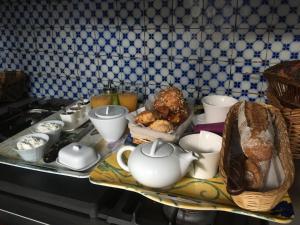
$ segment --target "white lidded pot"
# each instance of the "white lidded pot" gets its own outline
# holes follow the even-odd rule
[[[89,112],[89,117],[91,121],[97,130],[107,142],[114,142],[120,139],[122,136],[127,126],[127,121],[126,116],[128,113],[128,109],[125,107],[117,105],[105,105],[107,106],[102,106],[94,109]]]
[[[121,168],[131,173],[134,178],[140,183],[146,186],[154,188],[167,188],[171,186],[182,178],[188,171],[189,167],[193,160],[197,160],[197,157],[191,152],[185,152],[179,147],[171,143],[165,142],[159,139],[158,139],[153,142],[142,144],[136,147],[130,146],[124,146],[118,151],[117,156],[117,161]],[[124,152],[129,150],[132,151],[129,156],[128,162],[127,166],[123,160],[122,156]]]

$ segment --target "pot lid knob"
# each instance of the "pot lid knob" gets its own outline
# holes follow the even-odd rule
[[[163,140],[157,139],[154,142],[145,144],[143,148],[142,149],[143,154],[144,154],[150,157],[166,157],[171,155],[174,149],[174,147],[173,145],[162,141]]]
[[[73,150],[77,152],[80,151],[81,147],[80,145],[74,145],[73,148]]]

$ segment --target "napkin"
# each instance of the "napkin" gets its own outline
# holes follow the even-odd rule
[[[220,122],[222,123],[217,123],[203,124],[199,124],[194,126],[193,129],[194,132],[199,132],[203,130],[204,131],[208,131],[213,132],[218,134],[222,134],[224,129],[224,122]]]

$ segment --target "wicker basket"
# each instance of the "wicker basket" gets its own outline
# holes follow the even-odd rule
[[[294,167],[289,144],[289,139],[287,133],[285,122],[279,110],[272,106],[268,105],[263,105],[268,109],[272,115],[274,119],[274,124],[276,132],[277,137],[281,138],[275,138],[275,144],[282,166],[285,177],[283,182],[281,186],[275,189],[268,191],[263,192],[247,191],[242,192],[241,194],[232,196],[233,201],[240,207],[252,211],[268,211],[278,204],[282,198],[287,192],[293,182],[294,178]],[[230,148],[232,136],[232,132],[233,124],[237,123],[237,119],[238,111],[241,102],[234,105],[230,110],[227,116],[225,123],[225,127],[223,135],[223,139],[221,153],[220,168],[220,172],[223,178],[225,183],[227,183],[227,175],[229,171]]]
[[[300,108],[300,60],[293,61],[285,61],[276,65],[271,67],[264,71],[263,75],[267,79],[270,89],[271,87],[276,98],[280,101],[283,106],[291,108]]]
[[[285,119],[287,126],[288,133],[290,142],[291,151],[294,159],[300,159],[300,108],[293,109],[285,107],[282,105],[275,95],[274,92],[270,86],[267,90],[266,94],[269,102],[271,104],[280,110],[282,114]]]

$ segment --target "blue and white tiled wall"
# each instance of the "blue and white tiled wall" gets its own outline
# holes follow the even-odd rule
[[[32,95],[40,97],[79,98],[99,93],[109,79],[122,88],[137,87],[141,97],[146,97],[165,85],[175,85],[182,89],[186,97],[195,99],[211,93],[232,95],[237,98],[264,101],[264,92],[267,85],[261,74],[266,68],[282,60],[300,59],[300,0],[26,0],[0,0],[0,69],[23,69],[30,77],[30,90]]]

